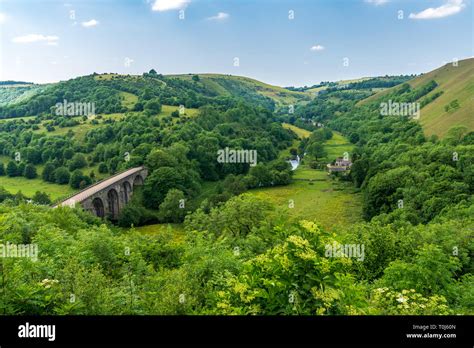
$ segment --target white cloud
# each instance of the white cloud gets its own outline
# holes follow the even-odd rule
[[[57,45],[58,43],[59,37],[54,35],[31,34],[30,34],[26,35],[13,38],[12,41],[14,43],[21,43],[21,44],[25,43],[44,42],[48,45]]]
[[[158,12],[173,10],[179,10],[184,8],[192,1],[190,0],[155,0],[152,6],[152,10],[155,11],[160,11]]]
[[[6,18],[6,17],[5,13],[0,12],[0,24],[3,24],[5,22]]]
[[[418,13],[411,13],[408,18],[415,19],[434,19],[441,18],[456,14],[462,10],[465,6],[464,0],[448,0],[445,4],[439,7],[435,8],[428,8]]]
[[[91,20],[84,22],[81,23],[82,26],[87,28],[97,26],[99,23],[100,22],[94,19],[91,19]]]
[[[228,17],[229,19],[229,15],[228,13],[220,12],[215,16],[212,16],[207,18],[207,20],[222,21],[227,19]]]
[[[321,45],[317,44],[319,45],[315,45],[310,48],[311,51],[321,51],[325,49],[325,47]]]
[[[374,4],[375,6],[379,6],[385,4],[389,2],[389,0],[365,0],[366,3]]]

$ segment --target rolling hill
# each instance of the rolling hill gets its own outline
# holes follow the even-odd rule
[[[44,112],[48,113],[55,104],[64,100],[79,102],[94,102],[98,113],[110,113],[123,112],[133,109],[137,103],[143,104],[153,98],[158,98],[162,104],[173,105],[184,105],[188,108],[197,108],[210,102],[221,103],[226,103],[226,99],[241,99],[249,103],[272,109],[287,105],[310,101],[311,97],[310,93],[290,91],[281,87],[271,85],[246,77],[216,74],[202,74],[162,75],[154,72],[141,75],[93,74],[51,84],[43,85],[32,84],[8,85],[0,88],[0,118],[12,118],[36,115]]]
[[[311,100],[311,93],[307,92],[301,92],[291,91],[281,87],[268,84],[248,77],[219,74],[199,74],[200,82],[209,89],[220,95],[226,96],[235,95],[239,95],[239,89],[244,88],[248,91],[270,98],[275,101],[278,105],[285,105],[294,104],[298,102]],[[193,75],[188,74],[184,75],[170,75],[168,76],[186,80],[191,80]]]
[[[457,67],[450,63],[407,82],[413,88],[419,88],[427,84],[431,81],[435,81],[438,85],[427,94],[420,98],[418,102],[425,98],[439,94],[439,96],[421,108],[420,117],[420,122],[425,132],[425,134],[429,136],[434,134],[442,138],[452,126],[462,126],[466,127],[468,131],[474,131],[474,106],[473,102],[474,90],[474,58],[459,61]],[[365,104],[382,98],[400,87],[397,86],[378,93],[360,102],[360,104]]]
[[[12,81],[14,83],[8,83],[9,81],[0,82],[0,105],[16,104],[26,100],[42,91],[47,85],[40,85],[28,83],[16,83]]]

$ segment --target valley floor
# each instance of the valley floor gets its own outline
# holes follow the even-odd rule
[[[252,190],[249,192],[260,198],[267,200],[272,203],[277,207],[287,209],[290,216],[296,218],[310,220],[316,222],[326,229],[337,233],[338,226],[346,226],[361,221],[361,202],[360,195],[354,192],[351,184],[344,182],[331,179],[325,171],[311,169],[307,165],[303,165],[295,170],[294,180],[290,185]]]
[[[294,172],[293,181],[290,185],[248,190],[247,192],[271,203],[277,208],[287,212],[290,217],[299,220],[304,219],[314,221],[319,224],[325,229],[337,233],[338,229],[362,221],[362,199],[359,193],[355,191],[351,183],[332,178],[323,170],[311,169],[308,165],[303,163]],[[328,154],[324,161],[330,162],[337,157],[342,157],[344,152],[351,152],[354,146],[340,133],[334,132],[333,138],[325,143],[325,148]],[[182,235],[182,226],[178,224],[156,224],[136,228],[140,231],[151,234],[159,234],[168,228]],[[211,193],[217,187],[215,183],[207,182],[203,185],[202,192],[203,198]],[[294,126],[286,125],[301,137],[308,137],[310,132]],[[290,151],[283,151],[282,156],[288,156]],[[292,147],[297,147],[299,141],[295,141]]]

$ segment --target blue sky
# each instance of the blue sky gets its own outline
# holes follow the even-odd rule
[[[163,74],[212,72],[247,76],[273,84],[284,86],[312,85],[319,82],[389,74],[406,74],[427,72],[455,58],[460,59],[473,56],[473,9],[471,0],[118,0],[45,0],[0,0],[0,80],[21,80],[37,82],[54,82],[92,73],[110,72],[140,74],[153,68]],[[239,60],[239,66],[233,66],[236,56]],[[344,66],[344,58],[348,58],[348,66]]]

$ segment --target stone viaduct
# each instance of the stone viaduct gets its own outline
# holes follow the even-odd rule
[[[74,207],[79,204],[84,210],[88,211],[97,216],[103,218],[107,217],[112,220],[116,220],[121,211],[131,198],[136,187],[142,185],[148,174],[146,167],[138,167],[132,168],[100,181],[86,188],[62,201],[54,206],[55,208],[59,206],[67,206]]]

